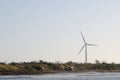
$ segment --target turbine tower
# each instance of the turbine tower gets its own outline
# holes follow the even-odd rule
[[[85,63],[87,63],[87,47],[90,46],[99,46],[95,44],[91,44],[87,43],[81,31],[80,33],[84,42],[84,44],[80,50],[78,54],[78,56],[85,47]]]

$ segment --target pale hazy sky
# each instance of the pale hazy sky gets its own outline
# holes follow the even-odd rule
[[[96,59],[102,61],[119,63],[120,61],[120,0],[0,0],[0,61],[4,61],[9,62],[14,61],[18,62],[20,61],[24,61],[41,60],[53,62],[58,61],[64,62],[69,61],[80,62],[84,62],[84,51],[82,51],[82,52],[79,56],[77,55],[80,49],[83,45],[83,41],[80,34],[80,30],[82,31],[85,38],[88,43],[98,44],[100,46],[94,47],[88,47],[88,62],[94,62]]]

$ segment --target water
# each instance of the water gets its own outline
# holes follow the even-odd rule
[[[0,80],[120,80],[120,73],[101,73],[93,72],[90,72],[86,73],[66,73],[52,74],[38,75],[28,75],[14,76],[0,76]]]

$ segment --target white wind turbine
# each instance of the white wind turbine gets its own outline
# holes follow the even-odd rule
[[[99,46],[95,44],[91,44],[87,43],[81,31],[82,40],[83,38],[84,44],[82,48],[81,48],[78,54],[78,56],[85,47],[85,63],[87,63],[87,46]]]

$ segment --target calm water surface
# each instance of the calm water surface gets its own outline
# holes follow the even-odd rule
[[[120,80],[120,73],[99,73],[93,72],[90,72],[86,73],[66,73],[52,74],[38,75],[28,75],[14,76],[0,76],[0,80]]]

